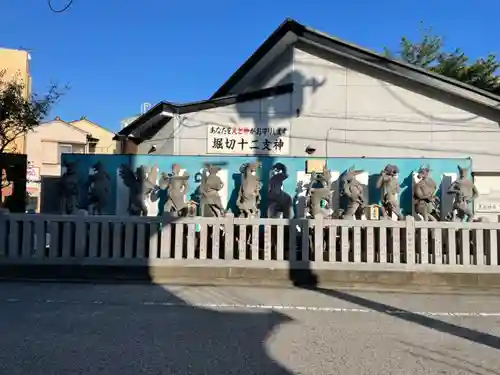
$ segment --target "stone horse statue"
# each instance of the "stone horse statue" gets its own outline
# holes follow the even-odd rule
[[[325,165],[321,173],[313,172],[311,176],[311,180],[306,193],[307,200],[308,216],[314,218],[321,216],[325,218],[330,216],[331,202],[333,191],[331,188],[331,174]]]
[[[446,193],[454,195],[453,210],[450,216],[452,221],[462,221],[465,219],[467,222],[474,221],[474,216],[471,207],[471,205],[475,199],[479,196],[478,190],[472,181],[467,178],[468,170],[469,169],[458,166],[459,178],[452,184]]]
[[[362,170],[356,170],[353,166],[345,173],[342,180],[343,184],[343,188],[341,194],[346,197],[348,201],[346,210],[343,217],[345,219],[357,219],[363,217],[363,211],[366,205],[364,197],[364,187],[358,180],[357,182],[356,176],[362,173]]]
[[[398,200],[398,196],[400,192],[400,185],[397,177],[399,170],[397,166],[388,164],[381,172],[376,184],[376,188],[380,189],[381,213],[384,219],[391,219],[395,215],[398,220],[403,220],[404,218],[401,212]]]
[[[292,199],[290,195],[283,191],[283,182],[288,178],[287,169],[285,165],[281,163],[277,163],[272,167],[271,176],[269,181],[268,202],[268,212],[267,214],[268,218],[290,218],[291,216]]]
[[[185,201],[185,197],[189,186],[188,182],[189,178],[189,174],[180,175],[181,169],[178,164],[172,164],[172,171],[167,180],[167,184],[166,188],[168,193],[166,201],[164,208],[164,212],[172,214],[175,216],[184,216],[187,214],[186,210],[187,206]]]
[[[91,214],[102,215],[110,194],[110,178],[108,174],[105,170],[104,165],[99,161],[92,166],[94,174],[89,176],[89,210]]]
[[[439,210],[439,200],[436,196],[437,188],[437,184],[430,176],[430,166],[421,166],[418,172],[417,177],[418,182],[415,183],[413,187],[414,211],[416,217],[424,221],[437,221],[440,215]]]
[[[261,187],[261,183],[256,175],[257,170],[260,166],[260,163],[256,162],[252,163],[245,163],[240,168],[242,179],[237,201],[237,206],[240,212],[240,217],[250,218],[259,216],[259,211],[258,206],[261,199],[260,191]]]
[[[222,168],[208,164],[205,164],[201,178],[199,190],[200,198],[201,216],[208,217],[221,217],[225,215],[225,210],[219,192],[225,186],[221,179],[217,174]]]
[[[130,198],[128,211],[131,216],[148,216],[148,209],[145,201],[156,188],[157,172],[157,168],[152,168],[152,170],[147,170],[145,166],[139,166],[134,173],[129,166],[125,164],[122,164],[119,169],[119,174],[125,184],[129,189]]]
[[[63,164],[66,169],[65,173],[62,176],[60,182],[60,199],[61,213],[64,214],[70,214],[68,215],[76,214],[79,208],[79,194],[80,190],[78,178],[77,173],[77,169],[78,161],[67,161]]]

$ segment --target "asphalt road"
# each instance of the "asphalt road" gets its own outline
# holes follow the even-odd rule
[[[17,375],[71,375],[75,374],[138,375],[256,374],[263,375],[306,374],[310,375],[415,374],[500,374],[500,301],[498,296],[397,294],[235,287],[174,287],[114,285],[1,283],[0,288],[0,374]]]

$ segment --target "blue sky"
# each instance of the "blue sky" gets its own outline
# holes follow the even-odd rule
[[[500,14],[500,0],[481,0],[479,9],[472,9],[463,2],[421,0],[417,2],[388,0],[376,1],[347,1],[317,0],[311,1],[283,0],[216,0],[210,1],[186,0],[76,0],[68,12],[60,14],[51,13],[45,0],[0,0],[0,47],[31,49],[31,68],[35,91],[43,91],[51,81],[70,85],[71,89],[53,111],[53,116],[57,115],[66,120],[76,119],[83,115],[115,132],[121,119],[138,113],[142,102],[156,103],[161,100],[181,102],[205,99],[212,94],[267,37],[288,16],[302,23],[364,47],[380,51],[385,46],[396,47],[401,36],[417,37],[420,20],[433,28],[435,32],[443,36],[449,48],[460,47],[473,58],[492,52],[500,52],[500,32],[490,16]],[[52,0],[55,7],[64,6],[66,0]]]

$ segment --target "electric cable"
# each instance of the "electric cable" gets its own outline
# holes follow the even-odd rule
[[[48,5],[50,10],[55,13],[62,13],[66,11],[70,8],[73,3],[74,0],[68,0],[67,4],[62,8],[60,9],[55,9],[52,3],[54,1],[52,0],[47,0]]]

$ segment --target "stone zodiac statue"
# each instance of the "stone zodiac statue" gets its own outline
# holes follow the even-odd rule
[[[180,175],[181,169],[178,164],[173,164],[171,173],[168,177],[167,184],[166,188],[168,193],[166,201],[164,208],[164,212],[172,214],[175,216],[183,216],[185,213],[186,205],[185,198],[189,185],[188,186],[189,175],[187,174]]]
[[[205,164],[202,174],[199,190],[200,198],[201,215],[211,217],[224,217],[225,211],[219,192],[225,186],[221,179],[217,174],[222,168],[208,164]]]
[[[66,169],[60,180],[60,208],[62,214],[70,214],[68,215],[76,214],[79,208],[79,192],[80,192],[78,179],[77,172],[77,161],[68,161],[63,164]]]
[[[91,214],[102,215],[105,207],[108,201],[109,196],[110,192],[110,178],[106,170],[105,172],[104,165],[99,161],[92,166],[94,174],[89,176],[89,210]]]
[[[156,189],[157,171],[156,165],[152,170],[147,170],[145,166],[139,166],[134,173],[127,164],[122,164],[119,169],[119,174],[125,184],[129,189],[130,199],[128,211],[130,215],[137,216],[148,216],[148,209],[144,200]]]
[[[243,164],[240,168],[242,179],[237,201],[237,206],[240,212],[240,217],[250,218],[259,216],[259,211],[258,206],[260,202],[261,198],[260,194],[261,184],[256,175],[257,170],[260,166],[261,163],[255,162],[253,163],[249,163]]]
[[[358,180],[357,182],[356,176],[363,172],[362,170],[356,170],[352,166],[345,174],[343,178],[343,188],[342,195],[346,197],[348,201],[346,210],[344,214],[344,218],[347,219],[360,218],[363,214],[363,210],[365,206],[364,193],[364,187]]]
[[[291,215],[292,199],[290,195],[283,191],[283,182],[288,178],[287,169],[285,165],[281,163],[277,163],[272,167],[271,176],[269,181],[268,202],[268,218],[277,218],[281,217],[286,218],[290,218]]]
[[[438,205],[439,201],[436,196],[437,186],[434,180],[430,176],[430,166],[421,166],[417,175],[418,182],[413,187],[414,210],[416,215],[424,221],[436,221],[439,216],[439,209]]]
[[[458,166],[459,177],[456,181],[452,183],[447,193],[454,195],[453,209],[451,217],[453,221],[458,220],[463,222],[464,218],[467,222],[474,221],[474,216],[471,207],[472,202],[479,196],[478,191],[473,182],[467,178],[468,169]]]
[[[398,197],[400,191],[400,185],[397,177],[399,170],[397,166],[388,164],[381,172],[376,184],[376,188],[380,189],[381,213],[384,219],[391,219],[394,213],[399,221],[404,219],[399,206]]]
[[[313,172],[311,176],[311,180],[306,194],[307,200],[308,214],[313,218],[320,216],[325,217],[325,218],[330,216],[331,202],[333,192],[330,185],[331,183],[331,174],[325,165],[321,173]]]

